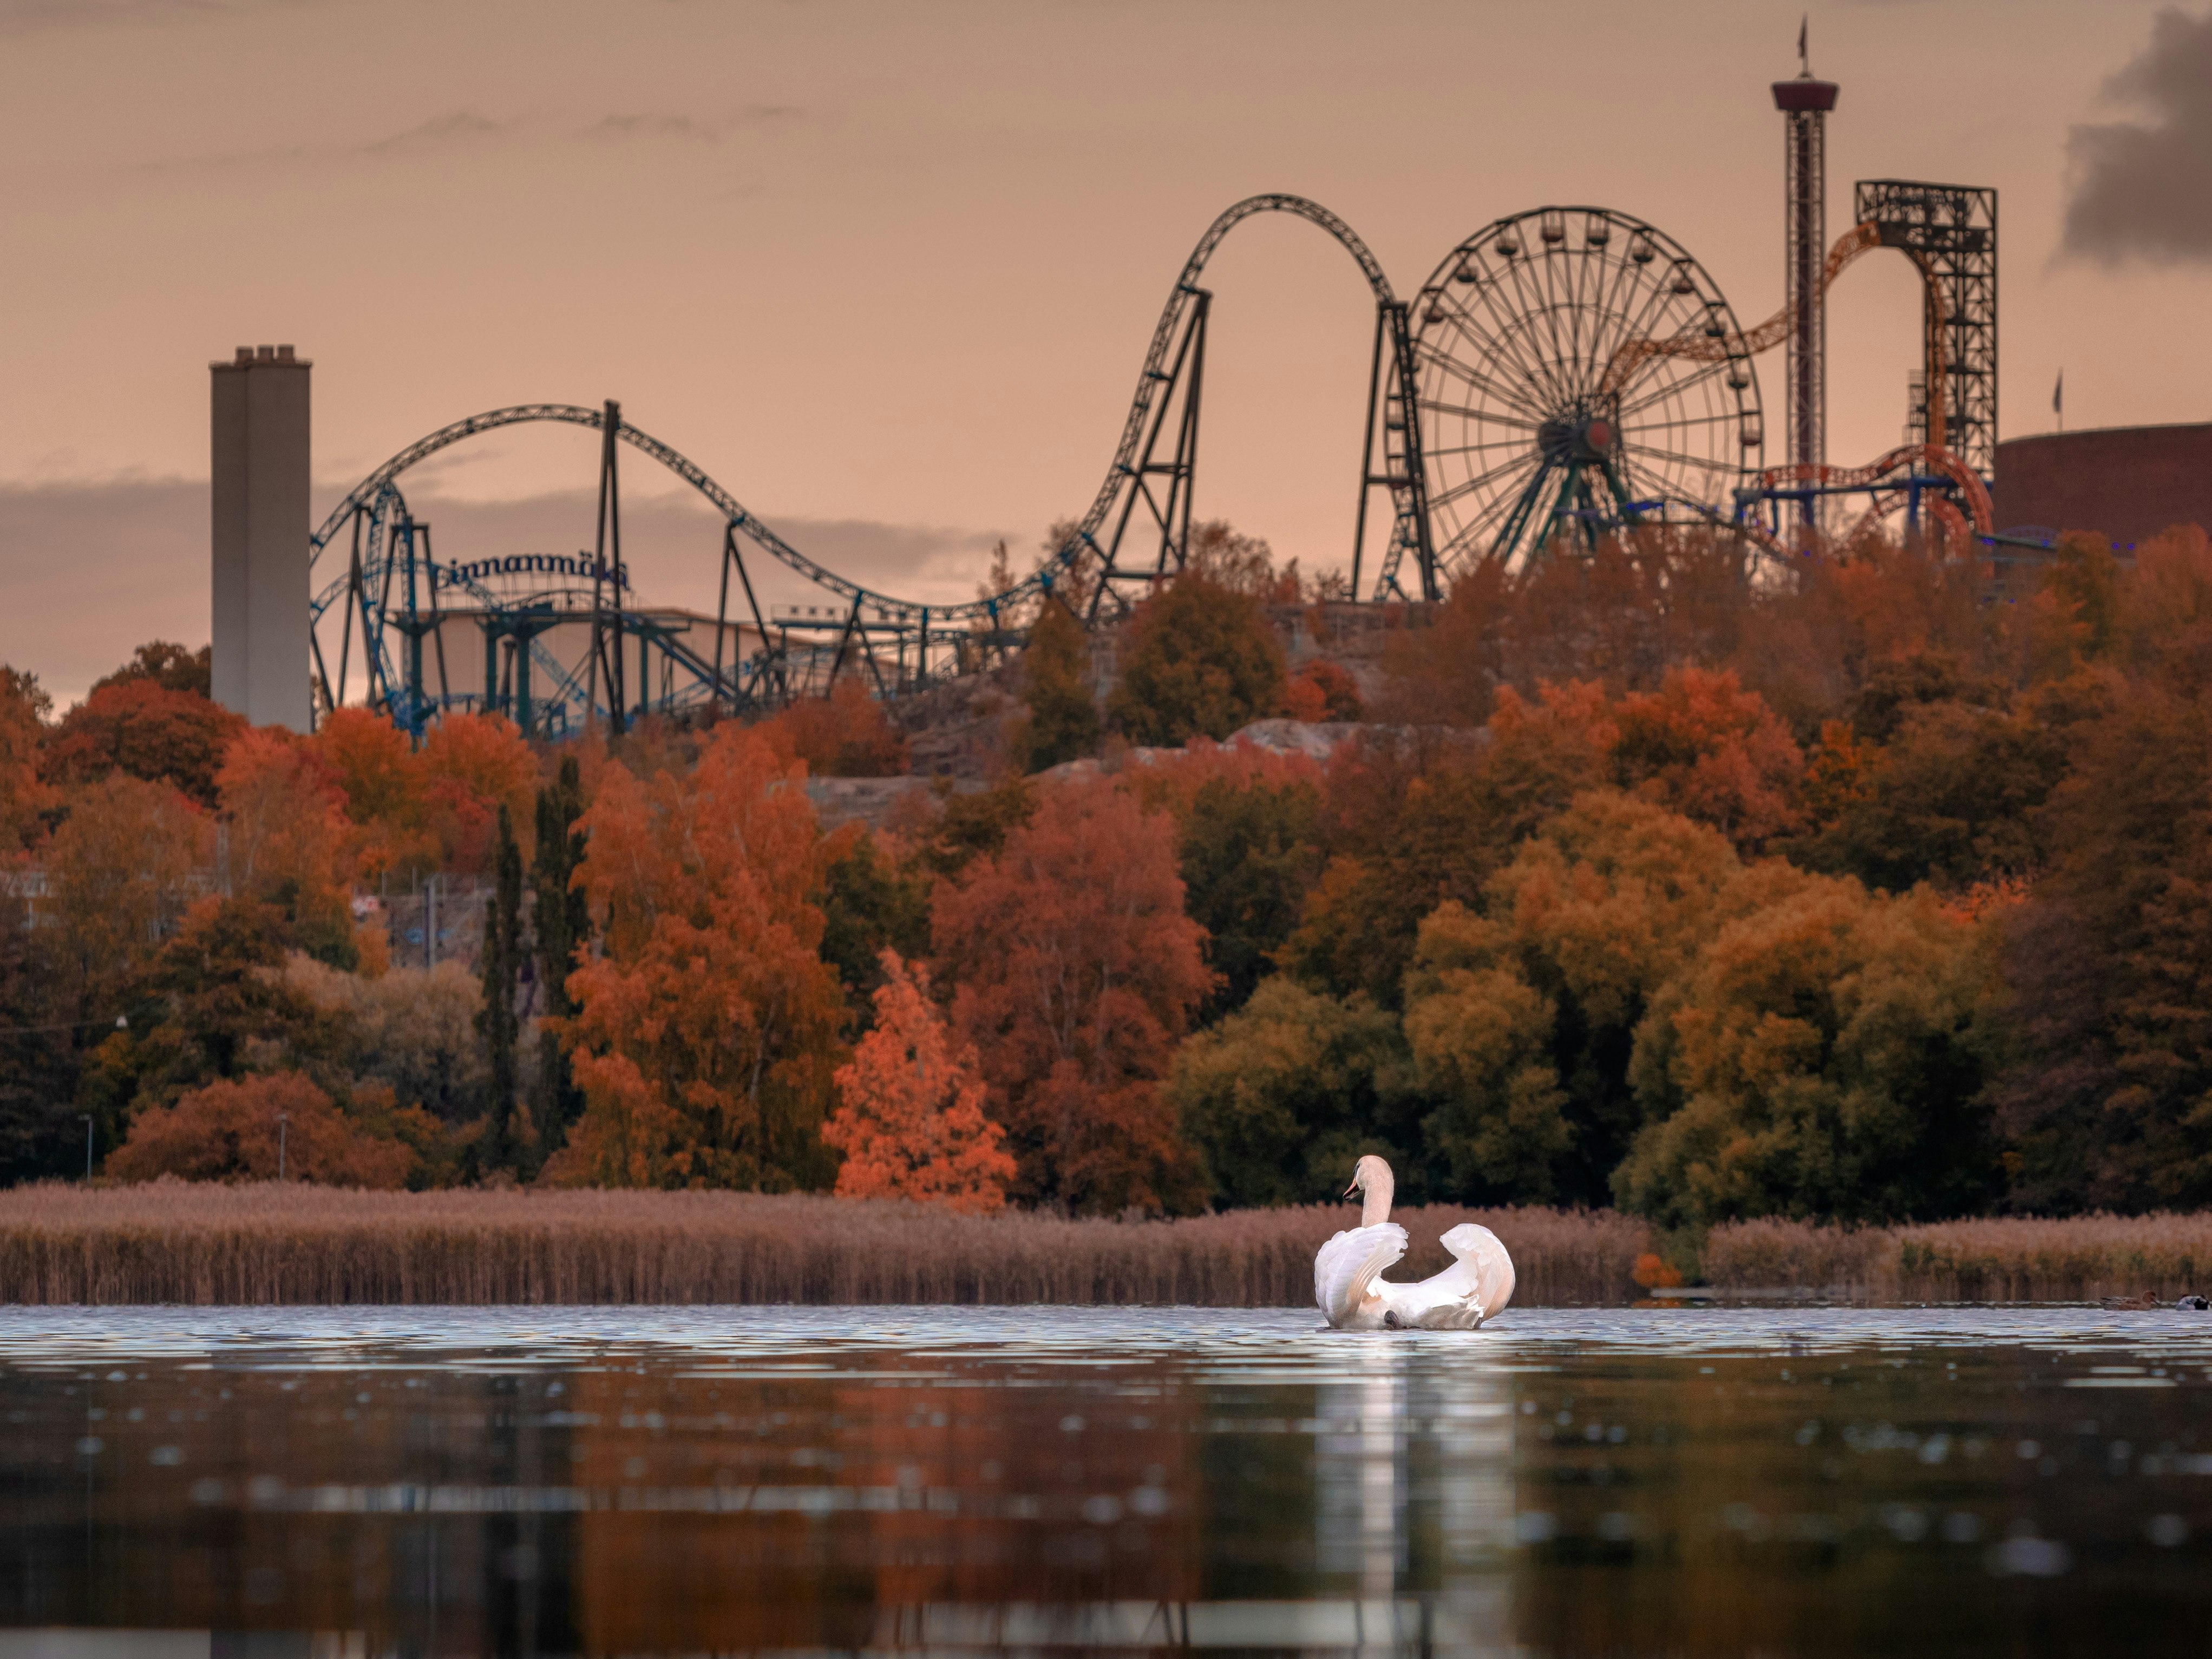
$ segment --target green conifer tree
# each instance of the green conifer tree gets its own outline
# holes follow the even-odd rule
[[[1064,605],[1048,599],[1031,631],[1024,657],[1024,698],[1029,712],[1023,726],[1025,769],[1034,773],[1095,752],[1101,732],[1101,721],[1090,685],[1090,654],[1083,626]]]
[[[567,1018],[576,1011],[565,989],[579,945],[589,936],[589,911],[585,894],[570,887],[571,876],[584,854],[584,838],[574,828],[585,805],[578,763],[573,755],[562,758],[556,782],[537,793],[536,845],[532,876],[537,969],[544,1018]],[[567,1129],[581,1110],[582,1097],[573,1083],[567,1051],[554,1033],[541,1024],[533,1112],[543,1151],[548,1154],[565,1142]]]
[[[519,1093],[517,1049],[519,1029],[515,1004],[522,955],[521,914],[522,864],[507,806],[499,808],[495,858],[495,890],[486,918],[482,962],[483,1006],[477,1018],[477,1029],[487,1047],[490,1080],[484,1132],[474,1161],[479,1176],[503,1169],[526,1175],[532,1172],[516,1117]]]

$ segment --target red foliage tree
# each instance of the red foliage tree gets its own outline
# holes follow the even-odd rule
[[[1200,954],[1204,931],[1186,916],[1172,822],[1108,785],[1053,789],[995,857],[979,860],[937,891],[933,932],[942,970],[954,984],[953,1027],[978,1050],[994,1118],[1006,1126],[1019,1166],[1016,1197],[1060,1200],[1090,1212],[1194,1207],[1200,1185],[1160,1088],[1176,1044],[1212,981]]]
[[[52,701],[33,675],[0,665],[0,856],[15,853],[33,842],[42,832],[41,817],[58,804],[58,793],[40,777],[40,750]]]
[[[835,1074],[841,1105],[823,1130],[823,1141],[844,1154],[835,1190],[840,1197],[906,1199],[979,1213],[1001,1209],[1017,1166],[1003,1146],[1004,1131],[982,1113],[985,1090],[972,1048],[951,1043],[942,1017],[927,1000],[928,971],[886,948],[880,956],[885,982],[874,993],[875,1025],[857,1044],[853,1060]]]
[[[105,684],[64,715],[48,745],[44,770],[54,782],[89,782],[118,771],[150,781],[167,783],[202,806],[214,806],[217,794],[216,775],[228,744],[246,726],[243,718],[195,693],[171,689],[151,678],[132,678]]]
[[[281,1138],[283,1173],[291,1179],[328,1185],[389,1189],[403,1187],[416,1160],[416,1152],[401,1139],[372,1134],[345,1116],[325,1091],[298,1072],[216,1081],[184,1094],[173,1106],[151,1108],[137,1116],[124,1144],[106,1160],[106,1174],[126,1182],[147,1182],[166,1175],[192,1180],[273,1180],[278,1176]]]

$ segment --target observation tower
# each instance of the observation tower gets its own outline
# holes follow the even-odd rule
[[[1827,251],[1825,210],[1825,121],[1838,99],[1839,85],[1810,75],[1806,32],[1800,27],[1801,76],[1771,85],[1775,107],[1784,114],[1785,138],[1785,307],[1790,323],[1787,337],[1786,390],[1787,461],[1796,466],[1817,467],[1826,465],[1826,416],[1824,263]],[[1801,522],[1808,528],[1819,528],[1819,498],[1808,495],[1800,501]]]

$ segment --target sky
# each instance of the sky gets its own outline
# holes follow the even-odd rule
[[[1001,537],[1025,565],[1048,524],[1088,505],[1109,461],[1155,319],[1187,252],[1222,207],[1262,190],[1309,195],[1352,223],[1405,295],[1484,223],[1553,202],[1607,205],[1656,223],[1698,256],[1747,324],[1781,304],[1782,137],[1767,83],[1794,74],[1801,4],[1727,0],[1553,5],[1325,0],[1,0],[0,270],[0,659],[32,671],[65,703],[147,638],[207,639],[208,363],[243,343],[290,343],[313,362],[317,513],[414,438],[471,412],[521,401],[622,402],[626,418],[690,456],[796,546],[856,579],[927,601],[969,597]],[[1852,180],[1896,176],[1999,190],[2002,435],[2046,431],[2062,367],[2069,428],[2206,420],[2212,336],[2192,325],[2212,295],[2212,16],[2125,0],[1839,0],[1809,9],[1812,67],[1843,88],[1829,130],[1829,236],[1846,229]],[[1213,302],[1197,504],[1316,570],[1348,557],[1373,310],[1356,267],[1312,225],[1265,216],[1237,228],[1206,269]],[[589,545],[596,437],[580,429],[519,428],[448,449],[405,481],[447,559]],[[1866,459],[1898,441],[1919,346],[1917,278],[1886,254],[1855,264],[1830,302],[1830,459]],[[624,477],[638,587],[660,603],[712,604],[719,529],[702,505],[636,458]],[[1760,360],[1772,460],[1780,460],[1782,364]],[[806,599],[797,580],[762,570],[766,599]]]

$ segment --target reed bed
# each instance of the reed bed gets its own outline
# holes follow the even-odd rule
[[[721,1193],[469,1191],[374,1193],[286,1184],[224,1185],[164,1182],[108,1189],[49,1183],[0,1192],[0,1301],[36,1304],[1019,1304],[1296,1306],[1311,1302],[1313,1253],[1331,1232],[1357,1220],[1349,1206],[1248,1211],[1170,1221],[1077,1220],[1026,1212],[974,1218],[904,1204]],[[1399,1275],[1428,1273],[1444,1265],[1438,1233],[1465,1219],[1492,1226],[1515,1255],[1522,1304],[1620,1303],[1634,1297],[1632,1265],[1650,1243],[1643,1223],[1610,1212],[1431,1206],[1400,1212],[1416,1244]]]
[[[1726,1289],[1799,1288],[1881,1302],[2074,1301],[2147,1294],[2168,1301],[2185,1293],[2212,1291],[2212,1212],[2121,1217],[2102,1214],[2063,1218],[2001,1218],[1860,1229],[1771,1219],[1728,1224],[1711,1231],[1704,1254],[1705,1275],[1714,1287]]]

